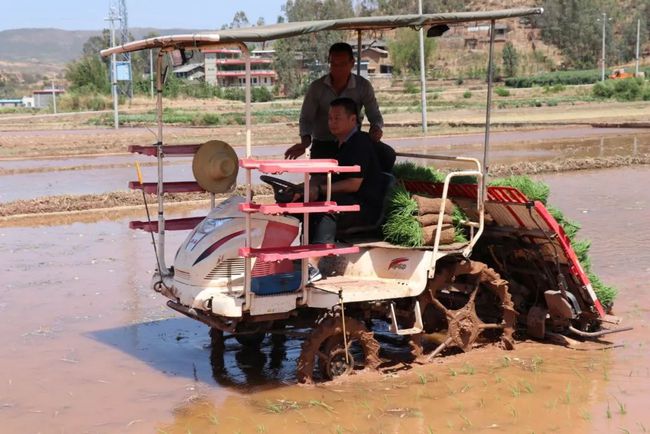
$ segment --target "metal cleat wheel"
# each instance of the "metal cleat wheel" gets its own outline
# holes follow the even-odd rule
[[[430,360],[447,348],[455,347],[465,352],[470,350],[485,330],[494,329],[502,329],[501,342],[504,349],[510,350],[514,348],[513,332],[516,315],[508,289],[508,284],[493,270],[482,263],[473,261],[463,261],[443,270],[430,284],[429,291],[420,298],[423,318],[435,318],[438,324],[425,324],[425,330],[440,327],[441,316],[445,318],[447,332],[445,340],[426,358]],[[460,276],[467,276],[474,279],[474,284],[467,300],[462,307],[454,309],[444,304],[438,297],[439,290],[453,283]],[[477,297],[483,302],[491,299],[487,297],[480,298],[487,293],[492,293],[492,299],[498,300],[498,305],[492,306],[478,305],[483,309],[488,308],[501,314],[492,322],[485,322],[477,312]],[[432,315],[431,309],[435,309],[440,314]],[[453,299],[461,300],[461,294]]]
[[[374,338],[373,332],[367,330],[362,321],[349,317],[345,317],[345,331],[348,343],[347,358],[343,337],[343,323],[340,316],[326,318],[315,327],[303,343],[302,350],[297,362],[297,380],[302,383],[312,383],[315,367],[323,379],[330,380],[337,377],[350,374],[358,366],[363,366],[368,369],[376,369],[381,362],[378,355],[379,349],[379,344]],[[360,348],[361,355],[355,360],[355,354],[350,350],[353,346]]]

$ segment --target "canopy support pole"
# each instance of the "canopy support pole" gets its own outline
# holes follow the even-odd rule
[[[490,27],[490,40],[488,65],[487,80],[488,84],[485,129],[483,163],[483,170],[484,174],[483,179],[483,185],[481,191],[481,208],[483,208],[486,195],[486,187],[488,182],[489,168],[490,127],[491,121],[492,97],[493,75],[493,60],[494,48],[495,20],[491,20]]]
[[[361,30],[357,30],[357,75],[360,76],[361,74],[361,60],[362,40],[362,34]]]
[[[239,44],[245,59],[245,102],[246,142],[246,158],[251,158],[252,153],[251,116],[252,109],[251,102],[251,54],[246,44],[242,43]],[[249,256],[245,258],[244,303],[241,310],[249,310],[251,305],[251,284],[252,260]],[[252,248],[252,220],[251,213],[245,213],[245,248]],[[246,203],[252,202],[252,176],[250,168],[246,168]]]
[[[158,126],[156,147],[157,151],[157,159],[158,181],[157,188],[158,210],[158,256],[159,272],[161,276],[170,274],[165,262],[165,251],[164,249],[165,241],[164,196],[163,191],[163,160],[164,156],[163,149],[163,82],[162,75],[164,50],[159,50],[156,63],[156,76],[157,98],[156,104],[157,112],[157,122]]]

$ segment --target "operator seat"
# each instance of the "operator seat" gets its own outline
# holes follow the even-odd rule
[[[380,236],[380,229],[386,218],[386,214],[391,196],[390,193],[396,183],[396,178],[392,173],[386,172],[381,172],[381,177],[383,182],[382,187],[382,193],[384,197],[384,200],[381,211],[378,218],[375,223],[368,225],[355,226],[341,229],[337,231],[337,238],[344,238],[352,236],[365,235],[369,236],[374,235]]]

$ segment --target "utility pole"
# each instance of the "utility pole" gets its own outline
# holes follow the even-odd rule
[[[639,40],[641,36],[641,19],[639,18],[636,22],[636,68],[635,72],[637,77],[639,76]]]
[[[420,66],[421,93],[422,125],[422,130],[425,136],[427,133],[427,110],[426,87],[425,57],[424,56],[424,33],[423,28],[420,28],[419,33]],[[422,0],[418,0],[418,12],[421,16],[423,12],[422,4]]]
[[[119,127],[118,106],[117,83],[116,56],[114,52],[111,56],[111,82],[113,102],[114,116],[114,128],[118,129]],[[111,46],[115,46],[115,28],[114,21],[120,19],[115,14],[114,8],[109,10],[109,16],[106,20],[110,22],[111,38]]]
[[[54,81],[52,80],[51,85],[53,104],[53,110],[54,114],[57,114],[56,99],[56,90],[54,85]]]
[[[605,42],[606,34],[606,21],[607,21],[606,17],[606,13],[603,13],[602,34],[602,46],[601,69],[601,81],[605,81],[605,60],[606,40]]]

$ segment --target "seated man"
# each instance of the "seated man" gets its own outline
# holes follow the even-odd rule
[[[358,130],[358,115],[356,103],[351,98],[339,98],[331,101],[328,118],[328,125],[331,132],[337,139],[338,147],[336,158],[340,166],[360,165],[360,172],[333,174],[331,190],[333,201],[340,205],[360,204],[360,212],[355,212],[315,214],[312,218],[311,242],[317,244],[334,242],[337,230],[354,226],[374,224],[380,216],[383,203],[381,169],[369,135]],[[310,185],[310,201],[325,200],[327,185],[322,176],[314,176]],[[318,274],[317,270],[311,269],[309,275]],[[311,281],[318,280],[312,277]]]

